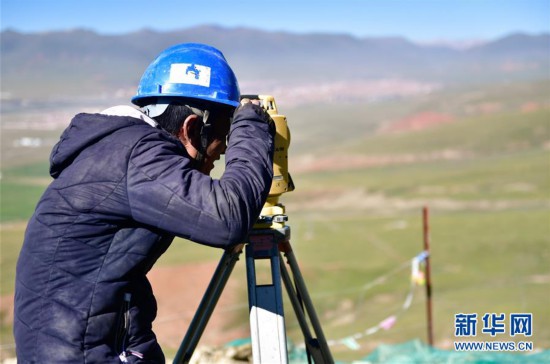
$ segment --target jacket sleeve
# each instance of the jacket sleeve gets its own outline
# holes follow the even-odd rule
[[[272,123],[265,122],[266,114],[255,105],[240,108],[236,113],[231,127],[226,155],[226,170],[218,181],[192,168],[191,160],[182,154],[181,146],[167,139],[159,138],[158,133],[143,138],[135,147],[131,155],[128,168],[127,183],[128,198],[133,219],[141,223],[153,226],[167,232],[199,243],[223,248],[243,241],[257,219],[269,192],[273,175],[273,139],[275,131]]]

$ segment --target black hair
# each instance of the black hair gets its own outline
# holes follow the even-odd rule
[[[160,115],[153,117],[153,118],[159,125],[159,126],[176,137],[186,118],[191,115],[196,114],[192,108],[195,108],[203,111],[207,110],[211,113],[226,115],[229,117],[233,114],[235,107],[229,105],[225,105],[203,102],[194,99],[178,98],[179,99],[163,100],[170,102],[165,111]],[[160,101],[160,98],[148,100],[151,105]]]
[[[153,117],[154,120],[159,124],[161,128],[167,131],[172,135],[177,136],[183,124],[187,117],[194,114],[191,108],[185,105],[173,103],[169,104],[165,111],[160,115]]]

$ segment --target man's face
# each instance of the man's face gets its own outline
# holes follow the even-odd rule
[[[227,147],[226,142],[230,126],[230,117],[229,113],[219,114],[212,113],[209,117],[209,120],[212,126],[210,130],[209,137],[210,142],[207,147],[202,164],[200,165],[198,169],[205,174],[210,175],[210,173],[214,167],[214,162],[220,159],[221,154],[224,154]]]

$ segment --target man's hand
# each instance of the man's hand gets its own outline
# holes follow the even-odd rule
[[[241,106],[246,104],[249,103],[253,103],[253,104],[261,106],[261,100],[257,99],[254,99],[244,98],[240,101],[241,105]]]
[[[275,124],[273,120],[269,114],[261,105],[261,100],[255,99],[243,98],[241,101],[241,105],[235,110],[234,119],[236,118],[237,114],[241,111],[249,108],[253,109],[256,114],[260,117],[260,120],[268,124],[270,127],[272,134],[274,134]]]

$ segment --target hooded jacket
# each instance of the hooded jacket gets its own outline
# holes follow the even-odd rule
[[[164,363],[164,357],[151,327],[156,314],[156,302],[146,274],[177,236],[203,244],[223,248],[242,242],[257,218],[267,197],[272,179],[273,138],[274,128],[267,115],[255,105],[247,104],[236,112],[229,136],[224,174],[218,181],[193,169],[191,159],[178,139],[154,125],[154,120],[127,106],[127,116],[96,114],[77,114],[52,151],[50,173],[54,179],[41,198],[27,228],[16,271],[14,330],[18,363],[106,363],[135,362]]]

